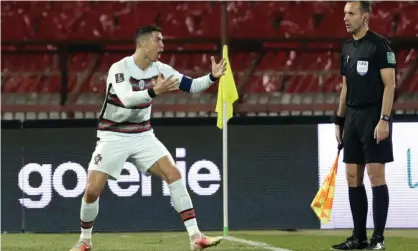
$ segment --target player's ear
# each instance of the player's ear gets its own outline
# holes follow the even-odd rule
[[[142,41],[139,37],[137,40],[137,44],[136,42],[137,46],[138,47],[142,47]]]
[[[148,36],[147,35],[143,35],[138,38],[139,44],[141,47],[146,48],[147,44],[147,40]]]
[[[141,45],[141,47],[146,48],[147,44],[145,39],[142,38],[140,41]]]

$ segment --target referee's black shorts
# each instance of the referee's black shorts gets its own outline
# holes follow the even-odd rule
[[[369,107],[360,109],[347,108],[346,117],[344,127],[343,142],[344,146],[343,155],[343,162],[349,164],[386,163],[394,161],[392,143],[392,123],[389,121],[389,136],[378,144],[374,136],[374,131],[380,119],[380,109],[376,107]]]

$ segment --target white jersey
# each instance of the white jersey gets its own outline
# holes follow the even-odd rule
[[[134,62],[133,56],[129,56],[113,64],[109,70],[107,80],[107,89],[106,96],[100,117],[99,116],[98,133],[99,137],[111,134],[126,134],[139,133],[152,130],[150,121],[151,117],[152,98],[149,94],[148,89],[152,88],[156,83],[157,77],[161,74],[166,78],[172,76],[180,80],[180,89],[187,92],[198,92],[206,90],[214,81],[210,79],[209,74],[199,78],[193,79],[183,75],[168,65],[160,62],[154,62],[145,70],[141,70]]]

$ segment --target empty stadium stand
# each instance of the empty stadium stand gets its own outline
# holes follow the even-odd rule
[[[17,107],[24,105],[51,107],[60,105],[61,93],[60,56],[54,52],[58,41],[88,41],[99,44],[120,40],[127,41],[123,48],[131,48],[132,52],[76,52],[68,54],[68,102],[77,105],[93,105],[74,116],[97,116],[103,100],[107,70],[113,62],[133,53],[133,33],[139,25],[154,23],[162,27],[167,39],[186,39],[209,42],[205,45],[191,42],[179,44],[168,43],[162,60],[179,70],[195,77],[210,70],[210,55],[219,55],[216,50],[217,44],[208,41],[220,41],[221,27],[221,4],[213,2],[93,2],[89,1],[69,2],[1,2],[2,52],[1,64],[2,80],[2,107]],[[341,81],[339,74],[339,50],[330,39],[344,39],[348,37],[343,26],[343,2],[228,2],[227,7],[228,18],[227,29],[228,37],[236,41],[253,39],[264,41],[262,50],[249,48],[245,51],[231,49],[230,59],[244,103],[289,104],[336,103]],[[390,38],[413,39],[418,37],[418,3],[410,2],[381,2],[374,5],[371,29]],[[214,104],[216,86],[201,95],[167,95],[155,103],[187,103]],[[417,48],[405,48],[397,50],[398,71],[398,81],[417,58]],[[401,88],[407,94],[399,100],[418,100],[418,71]],[[12,45],[38,41],[29,48],[33,50],[42,50],[46,53],[17,53],[21,47]],[[319,41],[309,50],[298,50],[310,46],[297,42],[309,39]],[[203,53],[177,53],[186,48],[208,50]],[[9,112],[2,112],[3,119],[15,117],[16,112]],[[250,65],[257,59],[259,63],[251,72]],[[289,39],[286,43],[277,43],[277,39]],[[247,82],[244,76],[248,70],[251,74]],[[61,117],[63,113],[55,109],[56,116]],[[185,116],[193,116],[199,113],[187,112]],[[155,116],[168,116],[166,111]],[[51,113],[45,112],[44,116],[48,117]],[[203,111],[202,115],[211,114]],[[289,114],[289,110],[281,114]]]

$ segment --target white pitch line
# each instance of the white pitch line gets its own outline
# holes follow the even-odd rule
[[[255,247],[267,250],[278,251],[292,251],[290,250],[272,246],[266,243],[261,242],[253,241],[248,240],[234,237],[231,236],[227,236],[223,238],[225,239],[234,242],[240,243]]]

